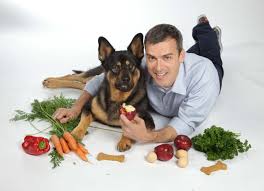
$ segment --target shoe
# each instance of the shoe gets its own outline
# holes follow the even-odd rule
[[[197,20],[197,24],[205,23],[209,23],[209,22],[205,14],[201,14],[203,15],[198,16]]]
[[[221,29],[219,26],[214,26],[216,27],[213,27],[214,32],[215,31],[218,41],[218,42],[220,49],[220,53],[222,53],[223,49],[223,47],[221,39],[222,34]]]

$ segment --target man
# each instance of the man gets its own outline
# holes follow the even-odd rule
[[[221,44],[220,38],[221,36],[221,31],[219,27],[212,29],[206,16],[203,15],[198,18],[198,23],[193,30],[193,37],[196,42],[185,54],[182,45],[182,36],[179,30],[175,27],[171,25],[165,24],[158,25],[149,30],[145,37],[146,63],[146,74],[147,78],[146,82],[147,92],[150,104],[155,111],[160,114],[172,118],[166,126],[153,131],[147,131],[144,120],[136,116],[134,120],[130,121],[123,115],[120,116],[120,122],[125,136],[139,142],[164,142],[173,141],[178,134],[191,134],[206,118],[213,107],[219,94],[221,87],[223,75],[222,61],[220,56]],[[103,76],[96,76],[93,80],[86,84],[85,91],[76,102],[74,106],[70,109],[60,109],[56,112],[54,117],[63,123],[79,115],[85,102],[93,96],[98,88]]]

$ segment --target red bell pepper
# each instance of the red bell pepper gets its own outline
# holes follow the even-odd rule
[[[45,153],[49,151],[50,149],[49,140],[43,137],[27,136],[24,138],[24,142],[22,143],[22,147],[27,154],[34,155],[40,155]]]

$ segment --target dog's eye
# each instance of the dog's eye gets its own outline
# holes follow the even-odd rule
[[[130,64],[128,67],[130,71],[134,71],[135,67],[134,65]]]

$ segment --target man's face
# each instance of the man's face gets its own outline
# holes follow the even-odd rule
[[[167,87],[171,87],[175,81],[178,74],[180,63],[182,63],[184,59],[185,54],[183,49],[179,54],[179,52],[177,48],[176,40],[172,38],[168,38],[162,42],[155,44],[151,44],[147,43],[146,46],[146,59],[148,71],[151,76],[158,86],[166,88]]]

